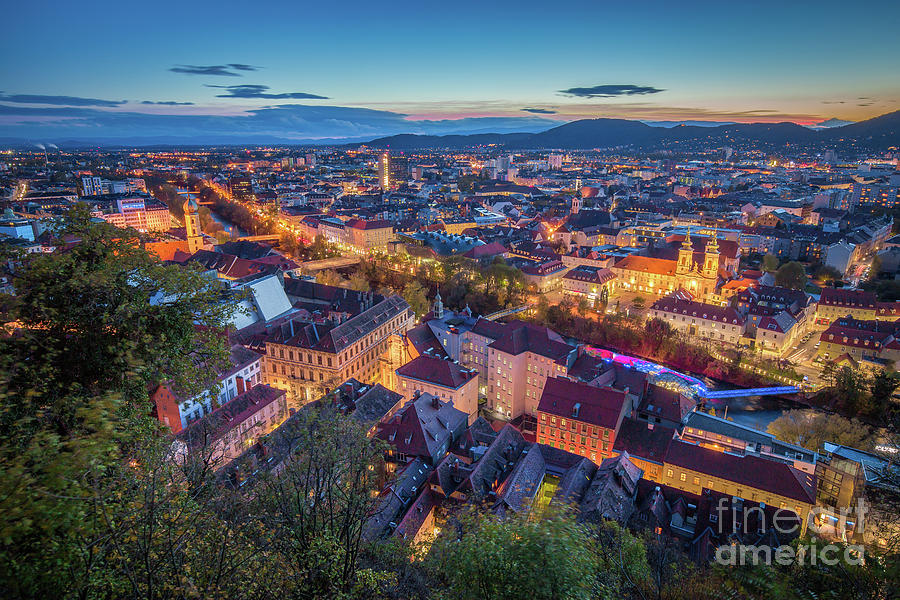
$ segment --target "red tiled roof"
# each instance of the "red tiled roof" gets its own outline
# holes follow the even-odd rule
[[[668,276],[674,276],[676,269],[676,261],[635,255],[629,255],[614,264],[614,268],[625,270],[644,272]]]
[[[490,344],[490,348],[510,354],[518,355],[528,351],[554,360],[558,362],[564,359],[574,348],[563,341],[559,335],[548,328],[519,321],[513,321],[507,325],[502,337]]]
[[[497,322],[482,318],[479,318],[478,320],[472,328],[472,333],[496,340],[503,336],[506,331],[506,325]]]
[[[805,473],[787,465],[752,455],[739,456],[709,449],[693,444],[676,440],[672,442],[666,454],[664,463],[681,467],[746,486],[766,491],[808,504],[816,504],[816,476]]]
[[[818,305],[831,306],[838,306],[851,308],[872,309],[876,309],[876,297],[874,293],[857,290],[848,290],[833,288],[823,288]]]
[[[392,227],[391,222],[384,220],[367,221],[359,219],[351,219],[346,222],[346,226],[358,229],[368,230],[389,228]]]
[[[491,243],[479,246],[475,246],[463,255],[468,258],[476,259],[488,256],[500,255],[508,252],[507,248],[498,242],[491,242]]]
[[[626,400],[626,393],[612,388],[601,388],[559,378],[547,378],[537,411],[611,429],[616,430]]]
[[[675,436],[675,429],[632,418],[625,418],[622,423],[614,444],[614,450],[618,452],[625,452],[637,458],[662,464],[664,460],[669,447]]]
[[[664,312],[691,316],[704,319],[726,323],[743,324],[744,318],[734,309],[730,307],[724,307],[693,301],[680,299],[672,296],[667,296],[653,303],[650,309]]]
[[[476,376],[476,372],[467,369],[449,360],[425,355],[421,355],[397,369],[398,376],[405,377],[453,389],[458,389]]]

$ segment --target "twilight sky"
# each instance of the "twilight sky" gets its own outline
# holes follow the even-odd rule
[[[859,120],[900,109],[900,2],[811,2],[631,2],[434,1],[372,0],[233,2],[229,0],[132,1],[0,0],[5,23],[0,36],[0,136],[48,141],[68,139],[194,139],[198,142],[278,139],[364,138],[403,132],[426,133],[541,130],[573,119],[604,116],[656,121],[792,121],[808,124],[831,118]]]

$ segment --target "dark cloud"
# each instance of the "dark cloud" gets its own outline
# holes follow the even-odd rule
[[[820,103],[827,104],[844,104],[847,102],[843,101],[823,101]]]
[[[85,106],[108,107],[115,107],[125,103],[124,100],[119,101],[56,95],[42,95],[26,94],[8,95],[0,92],[0,101],[12,103],[31,104],[42,104],[66,106]]]
[[[271,88],[265,85],[237,85],[233,86],[207,85],[209,87],[225,89],[228,93],[216,95],[217,97],[226,98],[239,98],[246,99],[251,98],[274,99],[327,99],[327,97],[310,93],[300,92],[280,93],[274,94],[266,92]]]
[[[177,106],[183,106],[192,105],[195,103],[191,102],[165,101],[150,101],[146,100],[141,102],[141,104],[148,105],[154,105]]]
[[[556,114],[557,111],[548,109],[527,107],[521,109],[521,111],[536,114]]]
[[[648,86],[643,86],[612,84],[606,85],[599,85],[591,87],[575,87],[558,91],[563,95],[588,98],[608,98],[624,96],[645,95],[660,93],[666,90]]]
[[[210,65],[206,66],[200,65],[176,65],[168,70],[176,73],[191,75],[214,76],[219,76],[240,77],[242,74],[234,71],[255,71],[259,68],[250,65],[238,63],[232,63],[224,65]]]

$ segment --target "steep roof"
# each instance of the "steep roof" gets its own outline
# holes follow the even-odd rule
[[[646,461],[662,464],[664,460],[669,447],[675,437],[675,429],[632,418],[625,418],[622,423],[615,441],[613,449],[618,452],[626,452],[630,455]]]
[[[629,255],[615,263],[614,268],[618,269],[642,272],[666,276],[674,276],[676,269],[676,261],[665,259],[634,255]]]
[[[444,402],[432,395],[425,393],[409,401],[389,420],[381,424],[377,436],[381,439],[385,439],[401,453],[412,456],[417,456],[430,458],[436,456],[441,448],[448,450],[455,432],[463,428],[468,418],[467,414],[455,408],[452,402]]]
[[[605,459],[597,470],[581,503],[582,518],[589,520],[612,519],[625,524],[634,510],[638,484],[644,472],[632,462],[627,452],[612,458]]]
[[[610,429],[616,430],[626,401],[626,394],[622,391],[610,388],[600,388],[582,383],[560,378],[548,378],[538,405],[538,411],[595,425]]]
[[[751,455],[738,456],[705,448],[675,439],[668,449],[664,464],[671,464],[754,488],[763,490],[808,504],[816,504],[816,477],[784,464]]]
[[[261,384],[251,388],[192,424],[176,436],[191,448],[213,443],[238,426],[256,413],[287,395],[285,391]]]
[[[504,335],[490,344],[491,348],[513,355],[517,355],[527,352],[531,352],[559,362],[566,357],[574,348],[562,340],[561,336],[548,328],[520,321],[513,321],[507,325]]]
[[[399,376],[413,379],[452,389],[458,389],[474,378],[478,372],[466,368],[452,361],[423,354],[402,366],[395,371]]]
[[[819,301],[819,305],[854,308],[871,309],[873,310],[877,308],[877,299],[875,293],[858,290],[849,290],[825,287],[822,291]]]

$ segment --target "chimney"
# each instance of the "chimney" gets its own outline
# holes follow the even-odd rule
[[[438,409],[440,408],[440,402],[437,396],[433,396],[432,399],[432,404],[433,408]]]

